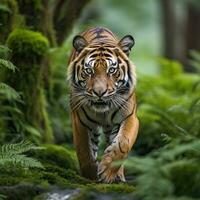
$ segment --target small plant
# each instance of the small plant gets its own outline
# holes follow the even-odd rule
[[[0,149],[0,168],[16,167],[29,168],[43,168],[43,165],[37,160],[33,158],[27,156],[25,153],[31,150],[37,150],[42,148],[38,147],[37,147],[33,144],[27,141],[21,141],[23,142],[12,144],[7,144],[3,145]]]
[[[0,195],[0,200],[6,199],[6,196],[1,194]]]

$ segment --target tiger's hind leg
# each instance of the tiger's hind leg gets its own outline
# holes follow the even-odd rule
[[[127,118],[121,126],[117,135],[113,141],[106,149],[103,156],[98,168],[98,173],[99,181],[109,183],[115,182],[118,178],[123,182],[125,180],[123,170],[120,165],[123,165],[115,162],[121,162],[127,157],[128,153],[131,149],[136,139],[138,131],[139,126],[139,122],[137,118],[133,113],[131,116]]]

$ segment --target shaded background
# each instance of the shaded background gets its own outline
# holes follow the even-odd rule
[[[108,192],[113,191],[123,193],[125,198],[131,198],[152,200],[161,199],[198,199],[200,195],[199,191],[200,185],[199,157],[200,153],[200,75],[200,2],[196,0],[150,0],[146,1],[132,0],[121,1],[117,0],[48,0],[1,0],[0,5],[0,144],[2,145],[0,155],[0,193],[12,199],[21,199],[16,195],[12,196],[11,187],[17,187],[16,194],[26,190],[27,199],[37,195],[38,189],[34,185],[39,183],[39,193],[50,191],[52,186],[71,188],[79,188],[87,185],[86,191],[92,195],[87,198],[100,199],[99,192],[112,200],[117,198]],[[138,102],[138,116],[140,120],[140,130],[138,139],[125,164],[127,169],[126,175],[130,185],[101,186],[97,185],[91,186],[89,181],[78,175],[78,165],[73,147],[71,126],[68,102],[69,96],[69,86],[66,80],[67,64],[72,46],[72,40],[75,35],[93,26],[101,26],[109,28],[120,38],[127,34],[131,34],[135,39],[136,43],[132,50],[130,57],[137,67],[138,83],[136,91]],[[99,160],[105,147],[104,137],[102,135],[100,147]],[[23,140],[28,140],[35,144],[37,148],[23,142],[18,143]],[[35,160],[34,162],[24,159],[24,155],[29,156]],[[20,191],[19,186],[22,182],[26,184]],[[42,151],[38,152],[37,147],[46,147]],[[81,198],[86,199],[84,191]],[[27,183],[33,185],[27,188]],[[14,172],[16,179],[12,178]],[[42,164],[46,169],[41,169]],[[31,153],[25,152],[31,149]]]

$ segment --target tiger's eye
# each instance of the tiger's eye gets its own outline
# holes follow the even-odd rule
[[[113,73],[114,73],[116,69],[114,67],[110,67],[108,71],[108,73],[112,74]]]
[[[91,68],[86,68],[85,71],[87,74],[92,74],[92,72],[93,72]]]

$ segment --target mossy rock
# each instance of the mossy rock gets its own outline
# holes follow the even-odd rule
[[[63,146],[56,145],[50,144],[45,144],[47,145],[43,145],[44,149],[40,151],[33,153],[36,155],[32,155],[35,157],[39,159],[44,165],[47,164],[51,164],[55,166],[57,166],[64,169],[71,169],[77,172],[79,171],[78,166],[78,162],[74,151],[63,147]]]
[[[49,47],[49,43],[47,38],[41,34],[41,33],[25,29],[17,29],[10,33],[9,37],[8,35],[7,43],[8,47],[12,50],[12,55],[15,62],[19,61],[19,63],[22,63],[23,60],[31,64],[33,64],[31,62],[35,63],[39,62],[42,57],[47,53]]]
[[[80,192],[76,195],[70,198],[72,200],[86,200],[84,199],[91,200],[105,200],[103,199],[112,200],[120,200],[135,199],[134,196],[135,196],[134,192],[135,190],[133,186],[129,186],[124,184],[118,184],[120,185],[114,184],[95,184],[92,186],[93,185],[88,185],[88,187],[84,188],[82,188]],[[132,189],[128,189],[127,191],[127,187],[129,187]],[[95,187],[97,189],[94,189],[94,185]]]
[[[57,175],[70,181],[71,183],[76,184],[86,184],[91,183],[91,180],[89,180],[83,177],[78,174],[77,173],[77,172],[71,169],[64,169],[55,165],[50,164],[46,164],[45,167],[45,171],[55,174],[57,174]]]
[[[122,183],[118,184],[87,184],[87,186],[88,190],[93,191],[95,191],[103,193],[108,193],[112,192],[121,193],[130,193],[135,191],[135,187],[131,185],[129,185],[125,183]]]

